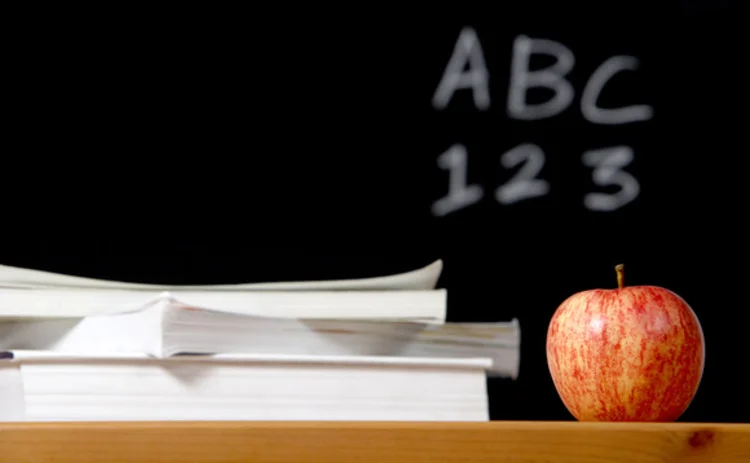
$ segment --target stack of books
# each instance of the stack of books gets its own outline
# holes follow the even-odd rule
[[[423,268],[403,274],[353,280],[262,283],[204,286],[163,286],[92,279],[0,265],[0,421],[237,420],[340,420],[487,421],[489,417],[486,376],[517,377],[520,359],[520,328],[517,321],[494,323],[446,323],[447,291],[436,287],[444,264],[437,261]]]

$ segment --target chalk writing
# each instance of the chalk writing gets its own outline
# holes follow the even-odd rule
[[[499,160],[506,169],[511,169],[520,164],[523,165],[510,180],[496,189],[495,198],[500,204],[512,204],[523,200],[546,195],[550,189],[549,183],[545,180],[537,178],[544,166],[545,157],[541,148],[533,144],[522,144],[504,153]]]
[[[597,103],[600,94],[607,82],[616,74],[625,70],[636,70],[639,64],[638,60],[634,57],[628,56],[613,56],[600,65],[592,74],[583,91],[580,102],[582,115],[590,122],[598,124],[622,124],[650,120],[653,116],[653,109],[647,105],[634,105],[622,108],[610,109],[598,108]]]
[[[444,216],[452,212],[462,209],[478,202],[483,196],[483,188],[479,185],[469,185],[467,180],[468,174],[468,155],[465,146],[459,144],[455,144],[439,156],[437,160],[438,165],[441,169],[448,170],[449,174],[449,185],[447,195],[433,203],[432,208],[433,215],[438,216]]]
[[[485,61],[480,42],[474,29],[466,27],[462,30],[456,43],[454,50],[432,100],[433,107],[440,109],[446,108],[456,90],[463,89],[472,89],[474,103],[477,109],[484,110],[490,108],[489,73]],[[464,70],[468,64],[470,70]]]
[[[581,157],[582,165],[592,168],[592,180],[595,186],[606,188],[616,187],[617,191],[613,193],[593,192],[587,193],[583,199],[584,206],[590,211],[610,212],[621,208],[636,199],[640,192],[640,185],[635,177],[623,169],[633,161],[633,150],[627,146],[615,146],[587,151]],[[545,162],[544,152],[538,145],[525,143],[515,147],[500,156],[500,164],[507,170],[522,166],[508,181],[495,189],[495,200],[502,205],[510,205],[525,200],[542,197],[550,193],[551,185],[547,180],[539,178]],[[467,183],[469,157],[466,147],[457,143],[438,157],[438,166],[449,172],[448,194],[432,204],[433,216],[442,217],[471,206],[483,199],[483,186]]]
[[[575,97],[575,88],[565,77],[574,69],[576,59],[573,52],[562,43],[552,40],[519,35],[513,41],[506,109],[508,116],[514,119],[531,121],[553,117],[565,111],[572,103]],[[465,27],[460,33],[451,56],[433,97],[432,104],[435,109],[442,110],[447,108],[455,92],[461,89],[471,89],[475,106],[480,110],[489,110],[491,101],[489,85],[490,75],[477,33],[473,28]],[[653,108],[648,105],[634,105],[618,108],[602,108],[597,105],[599,97],[607,83],[617,74],[624,71],[636,71],[640,61],[633,56],[617,55],[605,60],[590,76],[583,89],[580,101],[581,114],[590,123],[606,125],[624,124],[648,120],[653,117]],[[543,103],[530,104],[526,98],[530,88],[544,88],[552,91],[553,96]],[[554,60],[553,64],[541,69],[531,70],[529,65],[533,54],[551,56]]]
[[[548,119],[561,114],[573,104],[577,92],[569,78],[577,61],[572,50],[560,42],[543,38],[533,38],[522,34],[514,37],[510,62],[510,73],[505,112],[508,118],[525,121]],[[446,110],[458,90],[471,90],[474,106],[482,112],[490,109],[490,75],[477,32],[474,28],[464,27],[460,32],[452,53],[432,99],[432,106],[437,110]],[[635,158],[631,147],[621,145],[587,151],[581,157],[582,166],[590,168],[593,185],[603,190],[586,193],[581,201],[588,210],[603,212],[615,211],[634,201],[640,194],[640,184],[634,176],[625,170]],[[616,125],[647,121],[653,118],[653,107],[644,104],[607,108],[599,106],[600,97],[615,76],[626,71],[634,72],[641,66],[637,57],[625,55],[615,55],[603,61],[588,78],[583,87],[580,98],[580,114],[587,122],[599,125]],[[523,143],[501,154],[499,164],[506,170],[518,169],[507,182],[495,187],[494,200],[504,206],[550,195],[551,185],[542,175],[546,159],[542,148],[533,143]],[[433,203],[432,214],[441,217],[471,206],[484,199],[484,185],[468,183],[469,156],[463,144],[455,144],[437,158],[438,168],[448,171],[448,193]],[[548,90],[549,97],[544,101],[532,103],[527,96],[533,88]],[[531,62],[533,55],[544,55],[552,58],[551,64],[532,70]]]
[[[592,179],[595,184],[602,187],[615,186],[620,189],[616,194],[590,193],[584,197],[584,203],[587,208],[593,211],[614,211],[632,201],[639,195],[640,189],[639,182],[630,174],[622,169],[631,163],[634,158],[632,148],[625,146],[617,146],[588,151],[583,154],[582,159],[585,166],[593,167]]]
[[[510,117],[521,120],[537,120],[554,116],[565,110],[573,101],[575,92],[571,83],[564,78],[574,67],[575,59],[572,51],[560,43],[551,40],[539,39],[534,39],[521,35],[514,40],[510,79],[507,102],[507,112]],[[528,89],[533,87],[543,87],[554,91],[554,96],[546,102],[531,105],[525,100]],[[529,70],[530,56],[535,53],[548,55],[555,58],[555,62],[548,67],[534,71]]]

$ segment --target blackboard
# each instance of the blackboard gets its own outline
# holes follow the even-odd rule
[[[741,38],[736,2],[629,2],[619,7],[526,2],[522,5],[432,7],[411,13],[404,7],[293,8],[277,12],[216,10],[36,11],[19,20],[6,72],[12,83],[5,88],[9,105],[2,173],[2,263],[91,276],[169,283],[208,283],[282,279],[359,277],[415,268],[439,257],[446,262],[440,285],[449,288],[449,319],[490,321],[520,318],[523,336],[521,378],[490,383],[493,419],[570,419],[553,388],[543,355],[546,326],[557,305],[576,290],[615,286],[614,264],[626,263],[629,283],[663,285],[683,296],[699,314],[707,339],[707,370],[696,401],[682,419],[694,421],[748,421],[747,385],[734,372],[742,372],[748,317],[744,297],[747,238],[743,157]],[[450,191],[451,179],[461,201],[440,202]],[[450,72],[452,59],[463,76]]]

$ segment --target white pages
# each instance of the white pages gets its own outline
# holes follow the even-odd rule
[[[214,291],[187,291],[156,293],[120,290],[72,289],[36,289],[30,290],[0,289],[0,319],[41,318],[74,318],[95,315],[134,312],[166,302],[198,308],[245,315],[281,318],[332,319],[374,319],[417,320],[442,324],[446,317],[447,298],[445,289],[384,291]]]
[[[435,288],[442,271],[443,263],[440,259],[415,271],[392,275],[360,279],[310,281],[304,282],[278,282],[214,285],[162,285],[131,283],[66,275],[43,271],[0,265],[0,288],[29,289],[94,289],[137,290],[155,293],[174,291],[326,291],[349,290],[429,290]]]
[[[507,323],[454,323],[436,324],[400,321],[288,319],[247,316],[208,310],[196,310],[165,301],[140,311],[124,314],[93,316],[80,319],[28,320],[0,323],[0,349],[44,350],[73,353],[89,353],[96,352],[146,354],[155,357],[166,357],[186,353],[211,354],[217,353],[341,355],[349,356],[360,355],[447,358],[487,357],[494,361],[489,373],[494,376],[517,378],[520,361],[520,329],[517,319]]]
[[[15,351],[0,361],[0,421],[101,421],[158,420],[255,420],[488,421],[489,415],[485,370],[492,364],[489,359],[428,359],[372,357],[344,357],[256,355],[243,356],[185,357],[154,359],[136,356],[70,356],[39,352]]]

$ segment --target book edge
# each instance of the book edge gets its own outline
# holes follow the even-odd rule
[[[256,291],[276,289],[282,291],[308,290],[312,291],[329,290],[356,289],[361,286],[370,287],[374,290],[380,285],[388,287],[388,285],[421,288],[435,288],[443,269],[443,259],[437,259],[429,264],[413,270],[395,274],[353,279],[317,280],[250,283],[207,285],[165,285],[127,282],[79,276],[34,269],[4,265],[0,265],[0,276],[3,272],[17,275],[18,280],[8,278],[0,279],[0,286],[32,289],[37,288],[62,289],[66,288],[95,289],[110,289],[130,291],[165,291],[188,290],[213,291]]]
[[[456,358],[375,356],[295,355],[249,354],[182,355],[163,358],[154,357],[146,354],[84,353],[20,350],[5,350],[0,353],[0,360],[15,363],[91,363],[109,362],[174,364],[185,363],[236,363],[259,364],[317,364],[334,366],[338,365],[377,366],[433,367],[477,369],[490,370],[494,361],[488,357]]]

